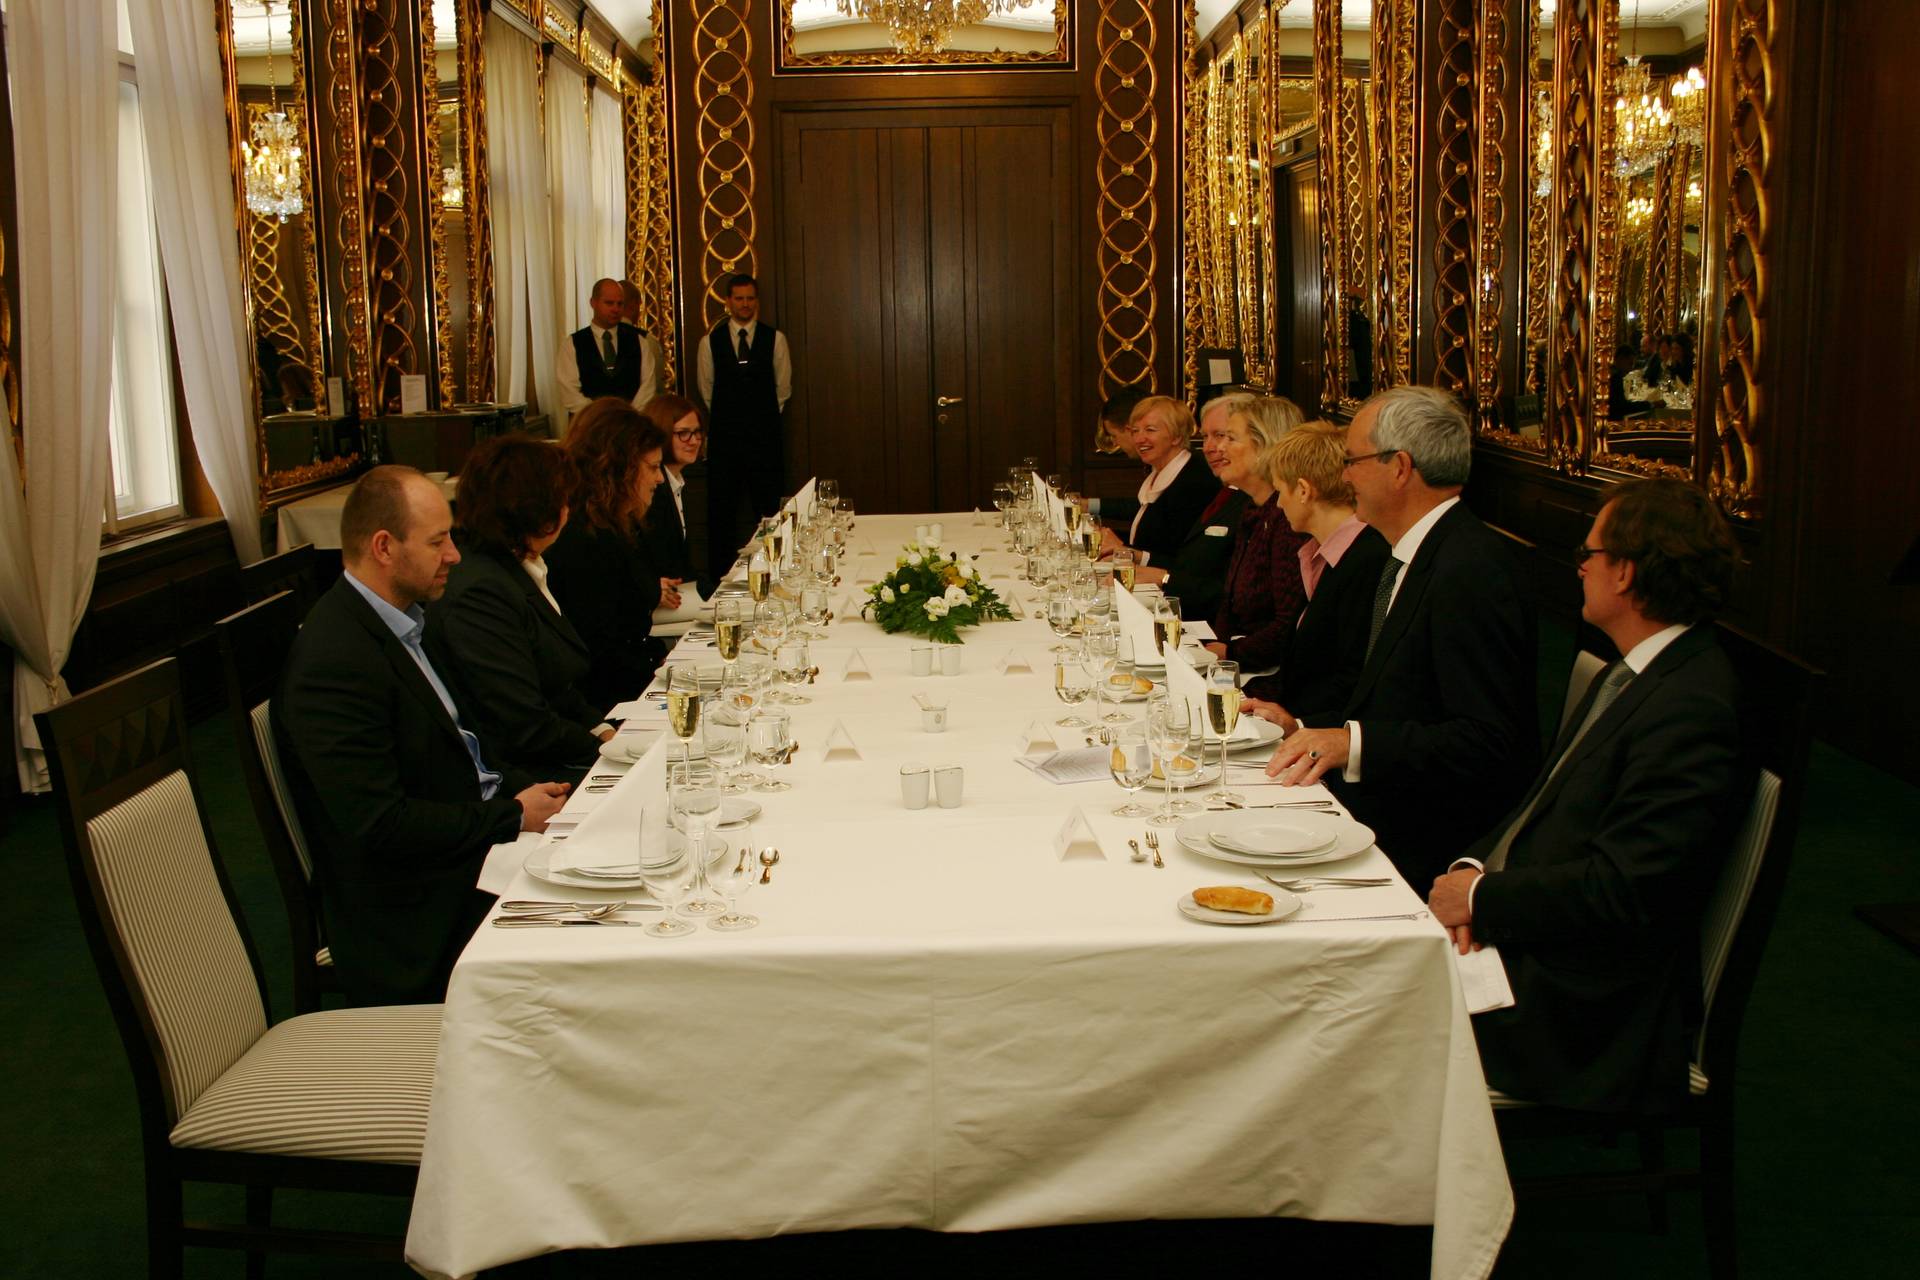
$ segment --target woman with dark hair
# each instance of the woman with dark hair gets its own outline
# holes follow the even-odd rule
[[[470,454],[459,478],[459,539],[464,555],[450,572],[446,593],[429,608],[424,641],[442,678],[456,687],[458,703],[470,713],[491,760],[529,770],[584,770],[612,731],[581,685],[589,670],[588,649],[550,590],[545,555],[567,524],[576,471],[571,460],[558,446],[515,433],[483,441]]]
[[[665,654],[662,645],[651,636],[652,616],[666,591],[677,602],[676,578],[663,572],[647,544],[648,511],[661,481],[666,435],[646,416],[618,397],[595,399],[573,419],[566,446],[578,476],[571,503],[573,516],[549,554],[552,590],[586,644],[590,666],[583,685],[596,704],[604,708],[642,693]]]
[[[698,528],[703,535],[705,530],[705,467],[695,466],[705,458],[706,432],[699,408],[691,401],[677,394],[664,393],[649,400],[640,411],[668,440],[663,456],[665,488],[647,514],[647,541],[657,565],[678,584],[695,576],[688,531]],[[688,485],[697,486],[693,497],[699,513],[698,526],[688,516]]]

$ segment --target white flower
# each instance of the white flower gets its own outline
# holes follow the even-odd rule
[[[924,606],[929,619],[938,619],[947,615],[951,609],[948,603],[944,598],[929,598]]]
[[[956,584],[948,586],[943,594],[943,600],[949,606],[966,606],[970,601],[965,590]]]
[[[970,580],[975,577],[976,571],[970,561],[968,562],[957,562],[957,569],[962,580]]]
[[[882,585],[879,590],[880,600],[885,603],[893,603],[896,598],[894,591],[889,587]]]

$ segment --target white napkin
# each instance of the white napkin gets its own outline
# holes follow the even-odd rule
[[[1205,700],[1206,683],[1183,654],[1177,651],[1167,655],[1166,674],[1169,696],[1183,699],[1188,705],[1190,714],[1196,723],[1204,723],[1206,712]]]
[[[842,720],[836,719],[832,728],[826,736],[822,757],[823,763],[838,760],[860,760],[862,756]]]
[[[1475,1014],[1514,1006],[1516,1002],[1503,963],[1496,947],[1484,947],[1461,956],[1455,949],[1456,970],[1460,979],[1463,999],[1469,1014]]]
[[[563,840],[547,839],[550,870],[638,868],[642,847],[660,848],[664,845],[666,827],[666,757],[671,735],[660,735],[637,763]]]
[[[872,680],[872,673],[860,652],[857,648],[850,651],[843,665],[841,675],[842,681],[863,680]]]
[[[1039,754],[1046,755],[1058,751],[1060,747],[1045,720],[1034,720],[1025,726],[1015,740],[1015,751],[1021,755]]]
[[[1151,615],[1132,593],[1116,588],[1113,594],[1115,612],[1119,622],[1123,638],[1132,645],[1134,661],[1154,666],[1160,661],[1156,648]]]
[[[1076,856],[1093,856],[1105,861],[1107,856],[1094,833],[1081,807],[1075,805],[1054,838],[1054,848],[1057,857],[1063,861]]]
[[[810,477],[796,493],[794,499],[794,505],[803,519],[810,519],[816,503],[817,482],[815,477]]]
[[[654,609],[652,620],[655,627],[671,624],[692,623],[705,617],[708,610],[708,602],[701,594],[696,584],[690,580],[680,585],[681,603],[679,607],[672,609],[661,607]]]

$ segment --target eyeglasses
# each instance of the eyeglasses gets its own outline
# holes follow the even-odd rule
[[[1366,460],[1381,459],[1395,455],[1404,451],[1396,449],[1389,449],[1363,455],[1343,455],[1342,462],[1342,470],[1346,469]]]
[[[689,430],[675,430],[672,434],[675,439],[686,441],[696,440],[704,437],[704,429],[697,428]]]
[[[1589,546],[1583,543],[1575,548],[1573,552],[1575,567],[1583,567],[1592,556],[1607,554],[1605,548]]]

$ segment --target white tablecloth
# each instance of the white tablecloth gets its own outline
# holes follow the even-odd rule
[[[1026,721],[1057,718],[1043,623],[994,623],[969,634],[962,676],[908,676],[908,640],[844,619],[816,649],[823,676],[793,715],[801,750],[784,773],[794,790],[766,796],[755,839],[782,849],[773,880],[743,903],[763,924],[751,932],[658,940],[637,929],[479,930],[454,971],[407,1257],[423,1273],[458,1276],[550,1250],[893,1225],[965,1231],[1154,1218],[1285,1216],[1434,1225],[1433,1276],[1484,1277],[1511,1220],[1512,1199],[1446,935],[1431,919],[1210,928],[1179,916],[1174,902],[1197,885],[1251,882],[1166,840],[1167,869],[1128,861],[1124,840],[1144,828],[1108,815],[1121,793],[1110,782],[1053,787],[1013,762],[1012,737]],[[905,811],[896,772],[907,759],[966,767],[964,807]],[[1419,898],[1398,881],[1391,888],[1309,895],[1302,919],[1419,910]],[[885,569],[915,518],[861,518],[846,587]],[[1102,839],[1107,859],[1057,859],[1051,837],[1077,803]],[[920,733],[913,690],[950,696],[950,733]],[[863,758],[825,763],[821,750],[835,719],[847,727]],[[943,518],[951,545],[999,544],[965,515]],[[1036,673],[998,675],[992,659],[1017,643]],[[1387,873],[1390,865],[1376,850],[1339,866],[1340,874]],[[875,678],[842,683],[838,672],[857,645]],[[516,872],[511,896],[555,897],[552,887]],[[1013,557],[995,553],[982,562],[1004,574]]]

